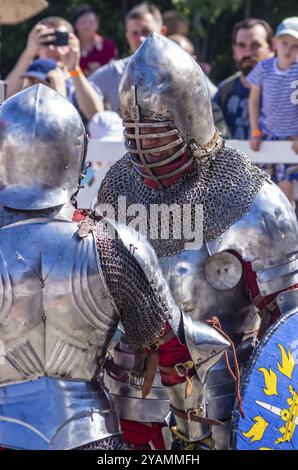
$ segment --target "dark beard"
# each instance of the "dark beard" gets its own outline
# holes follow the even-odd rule
[[[237,62],[238,69],[241,71],[244,76],[247,76],[253,69],[257,63],[257,61],[256,60],[254,65],[243,65],[244,60],[248,60],[247,59],[246,57],[245,59],[243,59],[239,62]]]
[[[240,69],[243,75],[246,76],[251,72],[252,69],[253,71],[254,66],[248,66],[244,67],[240,67],[242,68]]]

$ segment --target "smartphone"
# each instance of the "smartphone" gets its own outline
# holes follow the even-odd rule
[[[43,45],[48,45],[63,46],[68,45],[68,42],[69,36],[68,32],[62,31],[55,31],[54,35],[53,33],[54,38],[51,40],[42,42]],[[44,35],[47,36],[49,35]]]

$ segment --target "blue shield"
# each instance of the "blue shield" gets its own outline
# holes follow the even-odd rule
[[[239,450],[298,450],[298,311],[296,309],[283,317],[270,328],[254,352],[248,365],[246,373],[243,379],[242,393],[245,418],[241,417],[238,407],[233,414],[233,448]]]

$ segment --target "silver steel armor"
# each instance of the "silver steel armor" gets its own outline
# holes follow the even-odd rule
[[[197,323],[183,313],[174,301],[170,290],[168,284],[164,281],[164,277],[155,252],[149,243],[145,253],[143,248],[144,240],[139,233],[123,225],[118,225],[117,231],[125,248],[130,251],[140,267],[140,276],[150,284],[152,290],[160,302],[162,310],[167,313],[166,319],[172,329],[180,339],[188,345],[188,348],[198,372],[199,377],[204,384],[206,377],[206,373],[209,369],[219,358],[215,357],[229,347],[229,343],[215,330],[211,328],[206,324],[201,322]],[[127,307],[123,303],[123,296],[118,300],[117,305],[123,305],[121,309],[122,314],[121,321],[125,328],[127,338],[130,345],[143,346],[149,346],[159,339],[163,332],[160,325],[165,326],[165,319],[155,326],[155,331],[160,331],[158,336],[152,332],[151,335],[144,327],[143,322],[132,322],[133,317],[129,316],[130,324],[125,324],[125,316],[123,319],[123,313]],[[115,288],[110,286],[112,294]],[[146,315],[142,314],[142,318]]]
[[[242,264],[238,261],[251,262],[262,297],[285,289],[298,283],[298,268],[297,264],[298,248],[298,234],[296,216],[281,190],[274,184],[261,178],[258,184],[260,188],[248,207],[244,199],[243,215],[225,230],[227,210],[219,210],[224,201],[219,192],[217,202],[218,211],[222,218],[217,227],[222,227],[222,233],[211,239],[207,239],[208,229],[204,231],[205,237],[203,245],[200,249],[186,250],[182,247],[187,241],[177,240],[179,250],[173,239],[173,253],[171,253],[171,240],[151,240],[153,246],[157,247],[160,264],[176,302],[194,320],[206,320],[215,315],[219,317],[223,329],[233,340],[237,346],[238,361],[243,369],[254,346],[255,337],[259,326],[259,318],[252,298],[248,294]],[[148,187],[136,175],[128,164],[128,158],[124,157],[121,161],[117,162],[106,176],[99,194],[99,201],[112,203],[117,208],[118,196],[126,196],[128,204],[143,204],[149,212],[149,206],[153,201],[153,197],[147,199],[142,195],[154,195],[154,204],[165,202],[163,193]],[[234,386],[226,369],[225,361],[221,360],[210,371],[207,379],[208,417],[228,421],[234,404]],[[217,426],[213,431],[218,448],[228,447],[228,433],[226,428]],[[223,191],[228,202],[230,188],[223,172]],[[229,162],[230,152],[221,154],[221,161]],[[238,193],[247,191],[239,178]],[[211,209],[216,206],[216,195],[213,193]],[[180,203],[172,190],[172,203]],[[136,178],[138,182],[139,194],[134,190]],[[208,202],[203,208],[208,218]],[[187,181],[186,174],[182,181]],[[129,190],[129,182],[133,189]],[[239,153],[238,158],[244,158]],[[225,436],[220,433],[223,429]],[[194,173],[189,176],[194,178]],[[249,180],[244,184],[249,185]],[[115,188],[117,183],[118,192]]]
[[[0,446],[19,449],[115,448],[120,446],[120,432],[117,410],[102,383],[102,369],[107,347],[121,318],[126,334],[133,345],[144,346],[159,338],[168,319],[181,317],[180,311],[173,301],[151,248],[140,236],[119,227],[115,237],[111,238],[103,225],[88,216],[80,225],[69,220],[69,201],[64,205],[64,199],[77,189],[84,162],[84,132],[78,116],[67,100],[43,85],[38,85],[16,95],[0,107],[0,120],[3,131],[1,144],[3,171],[0,176],[0,198],[5,207],[1,208],[2,221],[0,231],[0,342],[4,361],[0,366]],[[14,163],[14,151],[18,156],[20,141],[12,138],[15,133],[24,143],[31,169],[25,164],[24,180],[21,170],[8,178],[10,161]],[[227,341],[209,327],[210,335],[217,338],[217,358],[227,347]],[[67,138],[73,133],[73,148],[70,141],[61,146],[63,166],[59,161],[60,127]],[[147,332],[142,327],[142,315],[147,315]],[[41,151],[54,148],[53,163],[50,156]],[[24,119],[24,112],[27,108],[33,122]],[[137,240],[138,256],[130,254]],[[52,112],[47,129],[47,105]],[[29,142],[31,138],[34,154],[30,153]],[[52,132],[57,127],[58,143]],[[51,105],[57,98],[57,110]],[[22,204],[22,192],[24,188],[24,200]],[[150,283],[147,272],[150,268]]]
[[[4,362],[1,366],[0,383],[0,446],[22,449],[70,449],[100,440],[105,448],[105,439],[112,437],[119,439],[118,415],[106,391],[94,381],[108,343],[117,325],[119,317],[104,282],[93,234],[83,239],[78,236],[78,225],[70,221],[73,213],[69,208],[69,201],[79,182],[84,160],[86,142],[83,125],[76,111],[68,101],[46,86],[38,85],[19,93],[2,105],[0,110],[1,130],[1,178],[0,200],[6,207],[1,208],[0,253],[1,289],[0,338],[4,354]]]
[[[112,371],[106,368],[105,375],[105,384],[111,393],[116,404],[120,418],[144,423],[159,422],[166,422],[170,412],[169,400],[165,391],[162,386],[159,373],[157,373],[154,379],[151,390],[145,400],[142,395],[142,381],[139,382],[139,386],[132,386],[130,382],[130,373],[133,368],[135,359],[134,352],[125,342],[121,342],[115,346],[113,353],[113,363],[124,373],[117,374],[118,371]]]
[[[66,203],[76,191],[86,148],[86,138],[84,126],[76,110],[70,102],[50,88],[36,85],[25,90],[11,97],[1,105],[0,152],[1,179],[0,198],[0,204],[17,209],[29,210],[49,208]]]
[[[119,318],[111,301],[107,296],[102,274],[97,265],[96,245],[93,236],[80,240],[77,234],[77,225],[71,222],[47,218],[26,220],[2,228],[0,232],[0,261],[2,305],[0,318],[5,342],[5,351],[6,363],[2,365],[0,383],[5,384],[34,379],[46,375],[53,377],[80,380],[91,380],[118,323]]]
[[[186,149],[191,150],[191,157],[184,166],[185,169],[190,167],[194,156],[201,159],[218,151],[222,145],[222,140],[213,123],[212,110],[208,88],[205,76],[200,67],[189,54],[184,51],[175,43],[156,33],[152,33],[132,57],[124,72],[120,85],[119,93],[120,97],[120,111],[124,121],[126,141],[128,151],[134,154],[133,163],[140,173],[158,182],[160,178],[153,170],[172,162],[183,154]],[[149,150],[143,145],[144,139],[154,139],[157,135],[154,131],[164,127],[168,128],[159,133],[159,137],[173,136],[172,141],[162,146],[151,146]],[[154,154],[172,149],[171,156],[150,163],[147,154]],[[149,121],[153,132],[146,131]],[[166,176],[173,176],[177,171],[172,171]]]
[[[131,141],[130,128],[142,125],[151,128],[163,121],[177,130],[185,142],[188,136],[200,144],[205,144],[214,132],[209,99],[205,92],[205,83],[199,71],[193,80],[193,71],[198,70],[192,59],[182,56],[175,70],[173,64],[176,53],[171,42],[154,34],[148,38],[134,55],[126,70],[121,86],[121,110],[127,127],[128,153],[111,168],[102,184],[98,197],[98,205],[109,203],[114,206],[117,216],[123,220],[123,201],[125,197],[126,209],[136,204],[144,207],[144,213],[149,214],[153,205],[182,208],[184,204],[203,205],[203,234],[201,246],[189,250],[185,235],[175,238],[173,229],[167,239],[160,237],[162,221],[157,219],[158,227],[153,230],[157,237],[151,237],[150,218],[141,226],[157,252],[161,267],[176,302],[193,321],[206,320],[214,316],[219,317],[223,330],[234,340],[241,369],[245,366],[254,346],[259,324],[256,306],[261,305],[266,296],[277,293],[298,284],[298,232],[296,216],[284,194],[240,152],[228,147],[214,147],[201,158],[191,146],[184,147],[193,165],[175,183],[164,186],[147,184],[135,168],[135,149],[143,163],[142,152],[136,144],[132,153],[130,149]],[[207,378],[207,418],[225,421],[225,426],[212,426],[212,436],[216,448],[228,448],[230,419],[235,397],[233,384],[223,358],[211,368]],[[195,355],[196,343],[192,349],[190,339],[196,336],[192,323],[188,324],[185,314],[184,329],[188,346]],[[248,289],[246,268],[249,264],[260,294],[255,295]],[[180,386],[168,387],[171,400],[189,406],[181,397],[183,393]],[[185,425],[184,432],[190,440],[194,439],[193,431]],[[272,304],[263,310],[272,312],[276,306],[273,296]],[[157,163],[162,160],[160,148],[155,155]],[[131,223],[135,214],[131,218],[126,211],[127,223]],[[195,100],[202,96],[202,105]],[[163,179],[169,178],[169,174],[162,174]],[[178,422],[183,415],[176,413]],[[199,399],[204,414],[204,403]],[[136,104],[138,113],[134,114]]]
[[[117,231],[125,248],[131,255],[131,269],[136,271],[136,267],[132,260],[136,259],[138,266],[137,283],[134,284],[132,293],[132,286],[129,286],[129,277],[126,284],[118,284],[117,279],[117,273],[122,273],[126,278],[128,273],[128,264],[119,263],[115,255],[108,258],[108,267],[104,271],[113,273],[113,279],[106,277],[110,291],[116,301],[118,308],[122,313],[121,318],[129,344],[133,346],[152,345],[163,333],[165,322],[156,314],[152,321],[153,327],[146,328],[146,317],[148,313],[143,312],[140,317],[143,321],[139,321],[130,309],[129,316],[125,312],[128,307],[125,302],[124,290],[122,292],[121,286],[131,290],[129,297],[133,305],[140,293],[151,291],[159,301],[160,305],[159,310],[167,315],[166,318],[172,329],[181,342],[187,346],[197,372],[198,377],[193,377],[194,391],[183,405],[179,402],[183,409],[196,411],[200,407],[200,417],[206,417],[206,398],[205,385],[209,371],[214,364],[219,361],[225,350],[229,349],[230,343],[217,331],[201,321],[195,321],[183,314],[174,302],[168,285],[165,281],[155,252],[149,243],[144,252],[144,241],[140,234],[123,225],[117,225]],[[121,403],[116,389],[116,402],[120,405],[130,406],[120,414],[123,418],[131,412],[129,420],[141,413],[142,421],[149,421],[149,412],[154,420],[161,421],[165,418],[165,406],[163,393],[158,393],[158,378],[151,396],[151,404],[143,401],[141,397],[132,392],[127,396],[125,401]],[[188,437],[191,441],[197,441],[209,434],[209,427],[203,422],[198,420],[190,426]],[[176,400],[170,396],[170,406],[176,406]],[[163,414],[157,417],[157,412],[163,404]],[[115,387],[115,381],[108,379],[108,383]],[[126,315],[130,323],[124,322]],[[181,430],[185,430],[185,423]],[[201,399],[198,404],[198,395]],[[134,404],[137,408],[132,410]],[[112,281],[116,278],[116,283]]]

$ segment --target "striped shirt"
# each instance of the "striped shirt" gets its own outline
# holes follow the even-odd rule
[[[298,77],[298,60],[286,70],[280,70],[277,65],[277,58],[275,57],[259,62],[256,66],[249,74],[247,78],[249,82],[262,88],[261,97],[261,107],[259,125],[263,133],[276,138],[286,138],[298,136],[298,106],[297,99]]]

